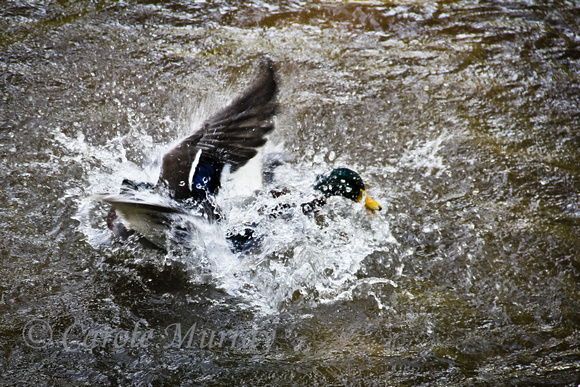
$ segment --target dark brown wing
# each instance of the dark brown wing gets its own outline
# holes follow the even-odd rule
[[[216,194],[220,185],[220,177],[225,165],[230,164],[232,173],[257,154],[257,148],[265,144],[267,140],[264,136],[274,128],[272,119],[277,109],[276,97],[277,89],[274,63],[265,57],[260,63],[258,74],[248,89],[225,108],[206,121],[200,130],[186,138],[164,156],[158,185],[167,188],[175,199],[204,199],[209,194]],[[191,179],[192,183],[190,187],[190,177],[192,166],[196,168]]]

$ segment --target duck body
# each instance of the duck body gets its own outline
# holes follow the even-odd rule
[[[180,142],[163,156],[159,178],[156,184],[135,182],[127,179],[123,181],[119,194],[98,195],[98,199],[111,204],[106,223],[116,236],[125,239],[134,235],[146,245],[167,250],[168,237],[172,242],[187,246],[192,244],[190,236],[196,234],[196,228],[218,221],[224,216],[215,200],[222,184],[222,175],[227,167],[232,174],[258,154],[258,149],[267,142],[266,135],[274,129],[273,119],[278,109],[276,98],[278,89],[274,63],[265,57],[260,63],[257,76],[247,89],[226,107],[203,123],[200,129]],[[313,188],[320,194],[317,199],[300,205],[301,211],[308,214],[326,203],[326,198],[337,195],[359,202],[366,193],[364,184],[358,173],[346,168],[339,168],[319,177]],[[247,224],[228,231],[226,236],[232,251],[237,253],[254,249],[259,243],[260,238],[254,231],[255,224]],[[365,205],[372,210],[381,210],[380,206],[367,195]],[[277,164],[273,163],[265,171],[266,181]],[[267,216],[279,216],[274,213]]]
[[[223,216],[215,200],[221,186],[221,180],[225,167],[229,166],[230,172],[235,172],[257,154],[257,149],[266,143],[265,135],[275,128],[272,120],[277,110],[276,96],[277,86],[274,63],[269,58],[263,58],[260,63],[258,73],[251,85],[225,108],[204,122],[201,128],[180,142],[163,156],[159,179],[156,184],[134,182],[127,179],[123,181],[119,195],[99,195],[99,199],[112,204],[106,223],[116,236],[125,239],[136,233],[147,241],[160,248],[165,249],[168,234],[174,236],[176,232],[191,232],[184,225],[191,223],[186,221],[194,219],[214,222]]]

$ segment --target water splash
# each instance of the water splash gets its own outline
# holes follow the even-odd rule
[[[261,180],[261,165],[259,157],[225,181],[223,189],[218,201],[226,216],[224,222],[209,224],[204,221],[189,219],[196,231],[189,242],[188,250],[171,245],[164,261],[177,261],[186,264],[191,282],[212,284],[243,300],[250,305],[268,313],[278,311],[290,305],[323,302],[342,297],[356,284],[356,275],[364,258],[387,243],[395,243],[385,219],[379,215],[368,215],[361,205],[338,198],[330,198],[328,205],[313,215],[305,215],[298,206],[313,199],[312,185],[317,174],[309,164],[286,164],[279,167],[271,186],[265,186]],[[75,198],[78,205],[77,220],[89,243],[96,249],[124,249],[116,244],[103,219],[107,210],[106,206],[90,197],[94,193],[116,192],[122,179],[128,177],[141,181],[154,182],[159,168],[154,160],[144,170],[126,159],[123,138],[115,138],[105,146],[89,145],[83,137],[71,138],[57,131],[55,138],[85,170],[88,186],[83,192],[78,189],[69,190],[65,196]],[[231,252],[225,236],[227,231],[241,225],[252,225],[260,243],[260,247],[242,255]],[[157,161],[165,148],[132,143],[132,147],[141,146],[158,155],[152,159]],[[271,194],[271,188],[286,194],[275,197]],[[279,146],[268,149],[281,150]]]

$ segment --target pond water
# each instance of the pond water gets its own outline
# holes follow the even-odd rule
[[[0,384],[5,385],[359,385],[579,385],[580,378],[580,6],[574,1],[447,1],[329,2],[276,1],[229,2],[130,0],[10,0],[0,5],[0,203]],[[276,184],[289,190],[287,201],[297,201],[310,194],[316,175],[343,165],[357,170],[384,211],[371,215],[357,203],[332,199],[318,214],[264,222],[262,249],[240,257],[226,249],[222,224],[203,229],[196,254],[177,250],[166,253],[115,240],[105,225],[106,207],[90,195],[117,191],[123,178],[154,182],[160,155],[244,89],[264,54],[275,60],[278,70],[280,111],[265,151],[284,153],[289,160],[276,171]],[[221,199],[230,223],[260,220],[258,209],[272,204],[267,195],[246,189],[246,197],[229,182]]]

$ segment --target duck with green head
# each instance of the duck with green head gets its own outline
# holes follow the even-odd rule
[[[118,236],[124,238],[135,233],[161,249],[165,249],[168,233],[177,231],[180,235],[189,230],[174,226],[185,218],[195,216],[207,222],[218,222],[223,215],[215,200],[221,187],[222,172],[227,168],[233,173],[244,165],[258,153],[257,149],[266,143],[266,135],[274,129],[273,119],[278,107],[276,100],[277,84],[274,63],[265,57],[261,62],[257,77],[243,93],[226,107],[207,120],[200,129],[181,141],[164,155],[158,183],[140,183],[124,180],[120,194],[97,196],[112,205],[107,218],[108,227]],[[370,197],[360,176],[348,168],[338,168],[318,177],[314,187],[324,198],[302,205],[303,210],[325,204],[325,198],[338,195],[357,202],[365,201],[365,206],[372,211],[381,210],[381,206]],[[236,246],[234,234],[229,233],[235,251],[248,244],[245,236]],[[244,232],[250,239],[253,232]]]

